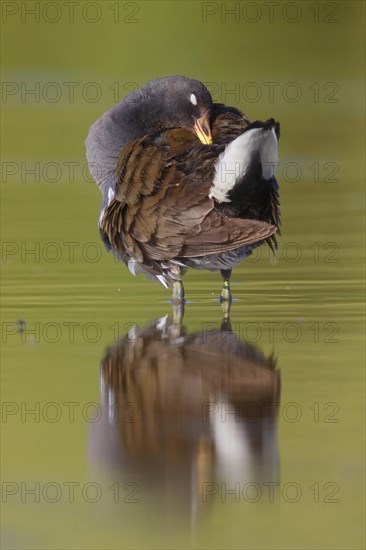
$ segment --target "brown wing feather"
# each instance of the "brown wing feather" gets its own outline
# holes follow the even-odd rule
[[[166,132],[157,139],[146,136],[129,144],[122,150],[116,169],[116,194],[106,210],[102,222],[101,229],[106,233],[111,244],[115,248],[125,251],[139,262],[150,260],[162,261],[178,257],[193,257],[230,251],[242,246],[270,238],[278,230],[275,225],[255,220],[224,217],[218,213],[212,200],[207,197],[211,185],[215,162],[223,146],[209,147],[199,144],[198,139],[190,132],[180,129]],[[235,129],[238,133],[245,123],[242,119]],[[181,158],[183,154],[185,159],[182,167]]]
[[[257,220],[249,220],[234,218],[221,218],[218,226],[210,229],[209,232],[203,231],[194,240],[186,239],[181,256],[185,257],[193,257],[211,254],[217,254],[234,250],[242,246],[252,244],[256,242],[264,240],[276,232],[277,227]]]

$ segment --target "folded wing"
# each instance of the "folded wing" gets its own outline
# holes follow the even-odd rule
[[[147,136],[126,145],[121,153],[116,170],[116,189],[101,220],[101,230],[111,247],[119,249],[139,263],[143,264],[150,261],[164,261],[176,258],[195,257],[231,251],[242,246],[264,240],[276,232],[277,226],[262,221],[225,217],[216,209],[214,201],[208,197],[215,168],[215,163],[222,148],[200,145],[197,139],[189,132],[180,129],[166,132],[163,138],[154,138]],[[194,171],[186,170],[186,166],[195,156],[201,160]]]

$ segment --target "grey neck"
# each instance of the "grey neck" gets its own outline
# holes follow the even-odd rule
[[[130,94],[119,103],[109,110],[91,126],[89,133],[85,142],[88,165],[91,173],[104,195],[108,192],[109,187],[114,184],[114,172],[120,152],[127,143],[141,137],[147,133],[157,131],[158,127],[151,122],[154,118],[154,111],[149,109],[149,102],[139,90]]]

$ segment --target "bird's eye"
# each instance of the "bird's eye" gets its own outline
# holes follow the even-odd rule
[[[197,105],[197,99],[194,93],[193,92],[190,96],[190,100],[193,105]]]

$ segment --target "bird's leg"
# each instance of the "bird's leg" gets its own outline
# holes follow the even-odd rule
[[[185,307],[184,301],[179,303],[175,302],[172,306],[173,322],[171,329],[171,336],[178,337],[179,337],[182,329],[183,317],[184,317]]]
[[[221,274],[223,278],[223,286],[220,298],[224,319],[229,319],[231,306],[232,298],[230,287],[231,268],[226,270],[222,269]]]
[[[173,303],[177,303],[182,302],[184,303],[184,289],[183,284],[181,280],[178,280],[173,282],[173,286],[172,299]]]
[[[172,264],[171,269],[172,275],[178,279],[173,280],[172,307],[173,313],[173,323],[171,329],[171,337],[176,338],[180,336],[182,328],[182,324],[185,310],[184,287],[181,278],[181,270],[179,266],[173,265]]]
[[[221,301],[227,301],[231,302],[232,301],[232,297],[230,287],[230,285],[231,269],[225,269],[227,270],[221,269],[221,274],[223,278],[223,286],[221,294]]]
[[[183,284],[181,278],[181,270],[179,266],[173,265],[172,264],[171,269],[172,274],[177,278],[173,280],[173,285],[172,298],[173,304],[180,303],[184,303],[184,289]]]

